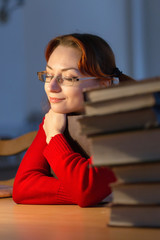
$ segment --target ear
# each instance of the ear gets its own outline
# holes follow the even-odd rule
[[[112,85],[112,79],[101,79],[99,80],[100,86],[103,86],[108,87]]]

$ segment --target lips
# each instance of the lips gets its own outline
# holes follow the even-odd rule
[[[64,98],[57,98],[49,97],[50,104],[51,103],[58,103],[63,101],[64,100],[66,99]]]

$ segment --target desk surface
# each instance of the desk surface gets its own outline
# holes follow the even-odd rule
[[[0,201],[0,240],[52,240],[62,239],[65,240],[77,240],[81,239],[86,240],[93,239],[101,240],[105,239],[110,240],[152,240],[150,239],[159,240],[160,238],[160,229],[152,229],[130,228],[122,228],[108,227],[107,224],[109,217],[109,208],[102,206],[95,207],[89,208],[81,208],[75,205],[18,205],[13,202],[12,198],[2,198]]]

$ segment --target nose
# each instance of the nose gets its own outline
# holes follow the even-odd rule
[[[50,83],[48,83],[48,90],[52,92],[60,92],[61,91],[61,87],[58,82],[58,77],[55,77],[51,79]]]

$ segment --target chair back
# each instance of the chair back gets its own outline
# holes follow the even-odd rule
[[[0,140],[0,156],[9,156],[17,154],[26,150],[31,144],[37,133],[37,131],[32,131],[16,138],[7,140]]]
[[[6,140],[0,140],[0,198],[1,196],[1,192],[3,197],[4,192],[6,195],[7,190],[8,189],[3,186],[12,186],[13,184],[15,175],[18,168],[19,162],[20,164],[20,158],[17,162],[18,157],[19,159],[20,154],[24,153],[29,147],[31,144],[37,133],[37,131],[33,131],[12,139]],[[11,165],[9,164],[8,163],[8,159],[10,163],[11,161]],[[7,162],[7,164],[4,163]]]

